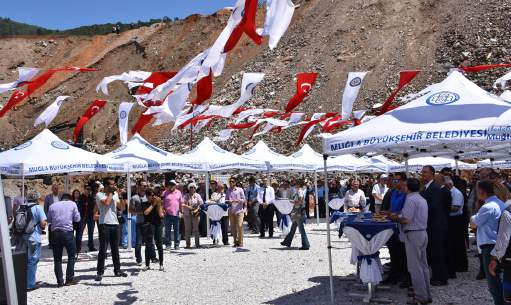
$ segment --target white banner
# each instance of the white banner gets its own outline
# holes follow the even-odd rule
[[[119,123],[120,140],[122,145],[126,144],[128,140],[128,132],[129,114],[134,104],[135,103],[126,102],[122,102],[119,107],[118,117]]]
[[[354,103],[357,98],[363,80],[367,72],[349,72],[342,98],[341,107],[341,112],[343,120],[349,119],[353,108]]]
[[[269,48],[274,49],[277,45],[279,41],[288,28],[291,22],[294,13],[295,7],[291,0],[266,0],[266,14],[264,27],[261,32],[262,32],[262,35],[269,36]]]
[[[47,128],[49,125],[57,115],[60,108],[60,107],[64,101],[65,100],[71,96],[58,96],[55,101],[46,108],[36,119],[34,125],[34,127],[44,122]]]

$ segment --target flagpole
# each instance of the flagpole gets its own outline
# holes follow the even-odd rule
[[[314,172],[315,194],[315,211],[317,223],[318,227],[320,223],[319,212],[319,208],[318,191],[317,174],[316,169]]]
[[[328,256],[329,266],[329,273],[330,295],[331,304],[335,304],[334,297],[333,276],[332,259],[331,249],[330,226],[330,222],[328,218],[329,214],[328,195],[328,188],[327,163],[328,155],[323,155],[324,163],[324,171],[325,179],[324,183],[325,193],[325,203],[326,219],[327,241]]]
[[[0,208],[0,242],[2,257],[2,261],[3,273],[7,302],[8,305],[18,305],[18,299],[14,269],[10,238],[9,236],[7,215],[5,208]],[[2,179],[0,175],[0,207],[5,207],[5,202]]]
[[[131,183],[130,166],[128,165],[126,185],[127,195],[127,210],[128,234],[128,250],[131,251],[132,249],[132,233],[131,220],[130,203],[132,195],[131,192]]]

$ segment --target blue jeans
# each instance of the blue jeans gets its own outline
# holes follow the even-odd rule
[[[121,244],[124,248],[128,246],[128,218],[126,214],[121,215],[123,216],[124,222],[122,225],[122,229]],[[132,215],[131,220],[132,246],[136,244],[136,216]]]
[[[503,297],[503,293],[501,277],[501,272],[497,268],[496,272],[497,272],[496,277],[492,276],[489,272],[489,268],[488,268],[491,258],[491,254],[490,254],[494,247],[487,247],[483,246],[481,249],[481,252],[483,264],[483,268],[486,278],[490,294],[491,294],[495,305],[504,305]]]
[[[297,227],[298,227],[301,237],[302,247],[305,248],[309,248],[310,246],[305,230],[304,225],[306,222],[306,217],[302,217],[298,222],[293,222],[290,231],[282,243],[288,246],[291,246],[292,241],[296,232]]]
[[[27,272],[26,276],[27,284],[27,289],[35,288],[36,280],[37,265],[41,255],[41,243],[33,241],[28,239],[28,236],[23,236],[17,240],[16,246],[16,250],[20,250],[27,251]]]
[[[180,241],[180,220],[179,216],[175,216],[169,215],[166,214],[164,218],[165,226],[165,245],[170,246],[171,246],[171,232],[173,229],[173,233],[174,247],[179,247]]]

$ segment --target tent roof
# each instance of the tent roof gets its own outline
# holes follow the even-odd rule
[[[269,166],[270,170],[275,171],[300,170],[310,170],[308,167],[300,163],[297,163],[294,158],[282,155],[274,151],[267,146],[267,144],[260,140],[256,145],[242,155],[242,157],[245,157],[249,159],[254,160],[266,162]]]
[[[432,165],[437,171],[445,167],[455,168],[456,164],[454,159],[439,157],[420,157],[418,158],[413,158],[408,160],[408,169],[411,171],[417,171],[421,170],[423,166],[428,165]],[[458,168],[461,170],[473,170],[477,168],[476,164],[471,164],[460,161],[458,161]],[[404,161],[400,165],[391,167],[390,170],[395,172],[400,171],[405,171],[406,167]]]
[[[180,156],[163,150],[156,147],[151,144],[138,134],[135,134],[126,144],[107,154],[105,156],[121,161],[129,166],[131,172],[146,171],[153,171],[172,170],[186,172],[196,172],[205,171],[204,164],[200,162],[196,163],[190,162],[186,162],[186,159]]]
[[[267,171],[267,164],[263,161],[258,161],[247,158],[225,150],[217,145],[207,137],[192,150],[182,156],[188,162],[197,162],[207,164],[206,169],[211,172],[216,171],[238,170],[255,171]]]
[[[111,158],[90,152],[84,150],[70,145],[60,139],[48,129],[45,129],[32,139],[16,147],[1,153],[0,154],[0,171],[5,174],[12,175],[20,175],[24,174],[26,176],[48,174],[59,174],[77,172],[121,172],[125,170],[123,164]]]
[[[415,95],[415,99],[407,104],[386,113],[360,125],[346,130],[334,135],[323,135],[323,151],[329,155],[336,155],[355,152],[363,153],[372,152],[412,155],[419,153],[438,152],[443,151],[453,156],[463,152],[480,150],[485,151],[493,145],[502,145],[502,137],[507,129],[493,129],[497,126],[509,128],[510,120],[497,120],[506,111],[511,115],[511,104],[490,94],[467,79],[459,71],[453,71],[442,82],[430,86]],[[510,147],[507,143],[503,146]]]

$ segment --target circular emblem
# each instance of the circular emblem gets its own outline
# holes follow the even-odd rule
[[[459,100],[460,96],[456,93],[447,91],[441,91],[443,92],[439,92],[432,95],[427,98],[426,103],[430,105],[442,105],[451,104]]]
[[[250,95],[254,95],[256,85],[253,83],[251,83],[246,86],[246,91],[248,91],[252,94]]]
[[[51,144],[53,147],[58,149],[65,150],[69,149],[69,146],[63,142],[59,141],[52,141]]]
[[[362,79],[360,77],[356,77],[352,79],[349,84],[351,87],[355,87],[360,85],[362,81]]]
[[[127,147],[126,145],[122,145],[122,146],[112,151],[112,153],[117,153],[122,151],[126,149]]]
[[[15,151],[16,149],[16,151],[24,149],[32,145],[32,141],[27,141],[29,142],[26,142],[14,148]]]
[[[127,116],[127,112],[123,110],[124,111],[121,111],[119,115],[120,117],[120,119],[125,119]]]

